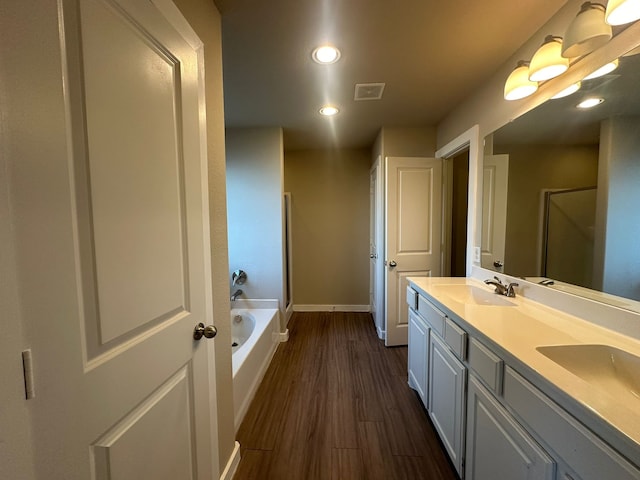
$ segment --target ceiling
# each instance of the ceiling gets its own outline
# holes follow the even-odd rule
[[[222,14],[222,33],[225,117],[226,127],[283,126],[285,150],[366,147],[371,146],[381,127],[424,127],[437,125],[447,114],[473,92],[475,86],[484,82],[564,4],[567,0],[491,0],[485,1],[451,0],[214,0]],[[311,61],[311,51],[323,43],[331,43],[341,50],[342,56],[336,64],[319,66]],[[355,83],[386,83],[382,101],[353,101]],[[320,116],[317,111],[326,102],[340,107],[340,114],[330,118]]]

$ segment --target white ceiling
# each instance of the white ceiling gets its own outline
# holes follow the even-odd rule
[[[435,126],[452,109],[473,93],[474,86],[484,82],[564,4],[565,0],[254,0],[214,0],[222,14],[225,121],[227,127],[283,126],[285,150],[302,149],[360,147],[371,146],[381,126]],[[342,49],[342,58],[335,64],[326,66],[313,63],[310,56],[313,49],[322,43],[330,43]],[[353,101],[355,83],[386,82],[382,101]],[[337,116],[329,119],[318,115],[318,109],[325,103],[333,103],[342,110]]]

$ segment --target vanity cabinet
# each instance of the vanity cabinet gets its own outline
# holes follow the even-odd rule
[[[428,378],[428,373],[429,357],[428,359],[430,329],[424,320],[413,310],[409,308],[408,345],[408,380],[410,387],[416,390],[425,407],[427,406]]]
[[[474,374],[469,374],[466,441],[466,455],[465,480],[507,479],[512,480],[554,480],[555,462],[515,420],[512,416],[479,381]]]
[[[409,305],[409,383],[418,393],[460,477],[466,480],[491,480],[495,479],[524,480],[640,480],[640,458],[623,456],[570,414],[531,382],[536,380],[520,373],[528,371],[498,345],[491,346],[478,332],[468,335],[474,328],[470,322],[453,314],[443,313],[447,309],[431,302],[428,296],[409,287],[407,298]]]
[[[467,368],[455,355],[453,351],[436,334],[432,334],[430,338],[429,359],[429,381],[427,410],[442,441],[459,475],[463,476],[463,457],[465,414],[465,392]]]

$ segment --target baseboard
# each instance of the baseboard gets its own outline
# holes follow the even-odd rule
[[[303,312],[335,312],[333,311],[342,312],[370,312],[370,305],[294,305],[293,307],[294,311]]]
[[[385,340],[386,338],[386,331],[381,329],[380,327],[375,328],[377,329],[378,338],[382,340]]]
[[[234,449],[231,455],[225,468],[220,477],[220,480],[232,480],[235,474],[239,464],[241,458],[240,451],[240,445],[238,441],[235,441]]]

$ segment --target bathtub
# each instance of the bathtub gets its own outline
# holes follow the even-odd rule
[[[243,419],[261,381],[274,355],[279,338],[279,313],[277,308],[232,308],[231,313],[233,390],[235,416],[234,420],[236,432]]]

